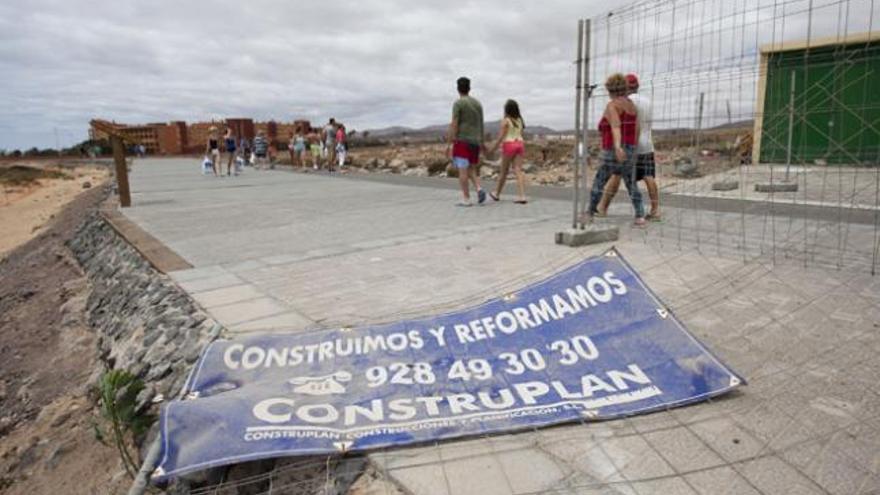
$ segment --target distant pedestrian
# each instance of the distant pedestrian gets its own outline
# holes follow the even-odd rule
[[[268,156],[268,150],[269,144],[263,131],[259,131],[254,140],[255,168],[262,168],[267,164]]]
[[[289,132],[289,138],[287,147],[289,152],[291,165],[294,166],[295,164],[295,141],[294,132]]]
[[[337,128],[335,140],[336,142],[336,154],[338,162],[338,166],[340,170],[344,167],[347,154],[347,147],[346,130],[344,125],[340,123]]]
[[[301,131],[298,128],[294,137],[294,165],[300,167],[304,166],[303,159],[304,161],[304,153],[306,146],[305,138]]]
[[[232,176],[232,169],[234,165],[234,161],[236,148],[236,140],[231,128],[227,128],[224,137],[224,149],[226,156],[225,155],[227,166],[227,176]],[[222,175],[222,168],[221,173]]]
[[[598,169],[591,192],[590,212],[598,216],[606,216],[608,204],[600,205],[606,184],[611,188],[617,188],[622,178],[630,196],[633,205],[636,225],[641,226],[645,224],[641,193],[635,181],[635,151],[638,139],[637,107],[627,98],[628,91],[626,78],[619,72],[608,77],[605,86],[611,98],[606,107],[598,127],[601,136],[602,148],[601,163]]]
[[[274,170],[275,166],[278,156],[278,150],[276,146],[273,142],[269,141],[268,152],[268,160],[269,168]]]
[[[518,192],[518,199],[513,202],[525,205],[528,201],[525,195],[526,179],[522,166],[525,152],[523,132],[525,126],[518,104],[515,100],[508,99],[504,107],[504,116],[502,120],[498,138],[493,148],[493,152],[502,146],[502,159],[500,172],[495,191],[490,193],[493,200],[499,201],[509,170],[512,164],[516,177]]]
[[[461,76],[457,81],[458,98],[453,105],[452,118],[449,128],[447,152],[458,172],[460,186],[463,199],[456,205],[468,207],[472,205],[469,192],[469,181],[473,183],[476,189],[479,203],[485,202],[486,195],[481,186],[477,170],[480,158],[480,152],[484,145],[484,127],[483,110],[479,101],[469,95],[470,89],[470,79]]]
[[[211,161],[213,170],[215,176],[219,176],[222,169],[220,163],[220,145],[217,127],[213,126],[209,128],[209,136],[206,145],[206,153]]]
[[[322,153],[321,138],[319,134],[313,130],[308,133],[306,138],[308,142],[309,150],[312,160],[313,169],[317,171],[319,168],[319,163]]]
[[[629,100],[633,102],[637,110],[637,117],[639,132],[636,150],[635,182],[644,180],[651,203],[651,209],[645,219],[653,221],[660,221],[659,200],[659,192],[655,177],[656,171],[652,133],[652,105],[650,99],[638,93],[640,84],[638,78],[635,74],[628,74],[626,78],[629,95]],[[606,209],[619,188],[619,182],[612,186],[611,182],[605,187],[602,200],[600,204],[600,209]]]
[[[252,151],[250,141],[246,137],[242,136],[240,140],[239,146],[240,152],[246,164],[250,162],[251,155]]]
[[[337,126],[334,118],[330,118],[327,125],[323,127],[321,136],[324,147],[325,157],[328,169],[328,170],[332,171],[336,158],[336,151],[335,147]]]

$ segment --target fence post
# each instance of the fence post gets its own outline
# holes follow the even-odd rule
[[[591,19],[584,20],[584,76],[583,85],[586,87],[582,97],[583,106],[582,117],[582,135],[580,148],[582,160],[577,166],[582,167],[584,198],[580,210],[582,220],[590,200],[590,190],[588,186],[588,175],[590,158],[588,142],[588,135],[589,103],[592,92],[592,87],[590,83],[590,64],[591,42]],[[584,222],[581,220],[580,229],[584,229]]]
[[[119,136],[112,135],[110,138],[112,146],[113,158],[114,158],[119,198],[121,207],[131,207],[131,202],[128,177],[128,171],[125,157],[123,141]]]
[[[793,128],[794,118],[795,81],[795,71],[791,71],[790,95],[788,109],[789,116],[788,123],[787,149],[785,181],[789,182],[789,171],[791,163],[792,153]]]
[[[580,184],[579,180],[580,155],[582,143],[581,128],[581,109],[583,78],[583,73],[582,69],[583,61],[583,44],[584,24],[584,20],[578,20],[578,27],[577,52],[575,119],[575,135],[576,139],[574,153],[573,171],[574,175],[573,182],[574,189],[573,194],[573,209],[572,228],[577,228],[578,224],[578,213],[580,198]]]

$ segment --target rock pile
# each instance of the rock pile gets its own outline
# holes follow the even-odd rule
[[[453,167],[448,156],[448,144],[434,142],[432,143],[410,143],[406,145],[393,145],[370,147],[355,147],[350,154],[352,170],[357,171],[403,175],[421,177],[447,177],[454,178],[458,176],[458,170]],[[553,143],[530,141],[526,148],[525,172],[534,175],[533,182],[541,184],[570,184],[572,163],[571,143]],[[479,172],[482,178],[497,178],[500,167],[500,152],[480,155],[482,159]]]
[[[688,157],[683,157],[675,160],[674,163],[674,171],[673,175],[677,177],[690,178],[700,177],[702,175],[696,162],[692,159]]]

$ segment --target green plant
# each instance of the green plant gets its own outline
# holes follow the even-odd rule
[[[139,464],[128,448],[145,434],[155,420],[155,416],[138,410],[137,401],[138,394],[145,388],[144,382],[125,370],[110,370],[101,377],[100,388],[101,415],[109,424],[109,435],[104,433],[99,425],[95,424],[95,430],[96,438],[103,443],[105,439],[112,439],[114,445],[118,451],[122,460],[126,471],[133,480],[139,470]]]

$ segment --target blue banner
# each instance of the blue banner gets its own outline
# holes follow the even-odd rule
[[[212,343],[204,352],[187,383],[187,399],[167,403],[161,417],[163,452],[153,479],[158,481],[193,470],[268,457],[339,453],[532,428],[566,422],[593,421],[675,407],[724,393],[744,382],[694,338],[647,287],[616,250],[590,258],[542,282],[472,308],[444,315],[358,328],[340,328],[307,333],[265,334]]]

